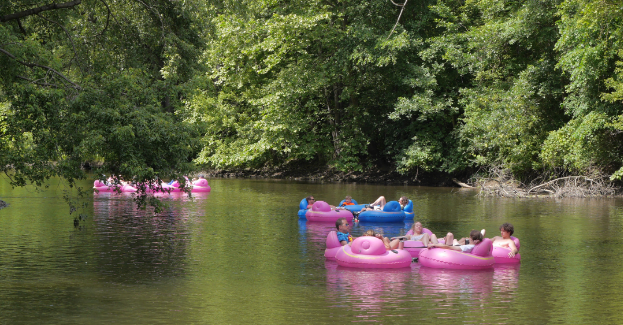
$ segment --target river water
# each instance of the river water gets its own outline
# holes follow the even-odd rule
[[[76,229],[63,196],[67,188],[58,181],[51,181],[48,189],[38,191],[32,187],[13,189],[0,178],[0,197],[11,205],[0,211],[0,324],[156,324],[261,323],[265,324],[374,322],[379,323],[524,323],[618,323],[623,309],[622,235],[623,199],[508,199],[479,197],[476,191],[445,188],[332,183],[308,183],[278,180],[210,179],[212,192],[190,199],[182,195],[163,195],[168,207],[161,213],[137,210],[130,195],[94,194],[79,202],[86,205],[75,213],[86,213],[89,218]],[[487,229],[487,238],[499,234],[499,225],[511,221],[521,242],[522,265],[515,267],[496,267],[490,271],[456,271],[428,269],[414,262],[410,268],[390,270],[364,270],[343,268],[324,260],[325,237],[334,225],[298,221],[298,202],[308,194],[335,205],[348,194],[361,203],[370,203],[381,194],[393,200],[405,195],[414,201],[416,219],[440,236],[449,231],[465,237],[471,229]],[[384,232],[387,237],[405,234],[411,224],[358,224],[350,232],[356,237],[369,228]],[[80,184],[90,189],[90,181]]]

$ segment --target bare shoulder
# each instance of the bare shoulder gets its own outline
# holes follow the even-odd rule
[[[492,240],[494,246],[508,247],[513,241],[512,239],[505,239],[501,237],[498,236],[493,239]],[[498,239],[495,239],[496,238]]]

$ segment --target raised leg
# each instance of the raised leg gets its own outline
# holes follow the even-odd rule
[[[382,207],[386,204],[386,200],[384,196],[381,196],[370,205],[372,206],[377,206],[377,205]]]
[[[390,245],[391,249],[395,249],[398,248],[400,240],[399,239],[395,239],[391,241],[389,245]]]
[[[444,238],[445,240],[445,245],[453,245],[454,241],[455,241],[454,236],[450,231]]]
[[[387,250],[394,249],[394,247],[392,247],[390,241],[388,237],[383,237],[383,239],[382,239],[385,246]]]
[[[421,240],[423,244],[423,246],[428,246],[429,242],[431,242],[431,239],[428,233],[426,233],[422,234],[424,235]]]

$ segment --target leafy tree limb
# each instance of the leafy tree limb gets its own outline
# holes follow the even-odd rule
[[[0,16],[0,22],[4,22],[9,21],[15,19],[19,19],[28,16],[37,14],[44,11],[60,9],[69,8],[73,7],[77,5],[81,4],[82,0],[76,0],[68,2],[59,4],[54,3],[39,7],[30,9],[23,11],[3,16]]]

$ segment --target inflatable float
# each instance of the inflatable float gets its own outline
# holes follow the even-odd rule
[[[324,255],[326,259],[333,260],[335,260],[335,256],[337,252],[342,246],[339,241],[337,237],[337,233],[336,231],[332,231],[327,235],[326,242],[326,247]]]
[[[412,200],[409,200],[409,202],[405,207],[403,211],[404,211],[405,216],[405,220],[413,220],[414,218],[413,204]]]
[[[336,211],[331,208],[330,205],[323,201],[316,201],[312,206],[312,208],[307,211],[305,215],[308,221],[323,222],[336,222],[339,218],[344,218],[348,221],[351,222],[354,217],[352,213],[348,210],[340,209]]]
[[[191,192],[210,192],[211,188],[208,183],[207,179],[203,178],[198,179],[192,182]],[[179,188],[179,184],[176,180],[173,184],[174,187],[177,182],[178,186]]]
[[[132,193],[137,191],[137,189],[127,184],[123,185],[121,184],[109,186],[99,180],[95,180],[93,188],[99,192],[128,192]]]
[[[420,250],[421,251],[428,248],[424,245],[422,241],[408,240],[404,241],[404,250],[408,251],[411,255],[414,258],[418,258],[420,254]],[[427,233],[430,235],[434,234],[428,229],[423,227],[422,231],[423,233]],[[408,235],[413,235],[413,230],[411,229],[405,234]]]
[[[434,268],[465,269],[485,269],[492,268],[495,261],[491,253],[493,247],[490,239],[485,238],[482,242],[475,246],[471,253],[466,253],[450,249],[436,248],[421,250],[419,254],[419,262],[422,266]]]
[[[95,180],[93,188],[99,192],[116,192],[116,191],[132,193],[139,190],[135,187],[127,184],[123,185],[122,184],[109,186],[99,180]],[[148,188],[147,191],[148,193],[157,192],[167,193],[174,192],[181,192],[179,181],[174,181],[171,185],[167,184],[161,184],[161,188]],[[210,192],[211,190],[206,179],[201,179],[194,181],[191,185],[191,192]]]
[[[521,257],[519,253],[520,246],[520,242],[518,238],[511,236],[511,238],[514,242],[518,251],[513,258],[509,258],[508,255],[511,251],[510,248],[503,247],[493,246],[492,254],[494,258],[496,264],[502,264],[521,263]]]
[[[358,204],[356,200],[352,199],[351,198],[351,202],[355,204],[354,205],[350,205],[342,206],[342,205],[345,201],[346,200],[342,200],[337,206],[343,208],[352,212],[358,212],[367,206],[364,204]]]
[[[300,219],[306,219],[306,212],[309,210],[307,209],[308,203],[307,198],[303,198],[300,202],[299,204],[299,208],[298,215]]]
[[[383,241],[377,238],[369,236],[357,237],[350,245],[345,245],[338,249],[335,255],[335,259],[340,266],[358,268],[395,268],[410,267],[412,260],[411,254],[404,250],[386,250]]]
[[[404,222],[405,218],[405,213],[401,209],[400,204],[396,201],[389,201],[383,208],[383,210],[373,210],[361,212],[358,217],[360,222],[385,222],[389,223],[394,222]]]

